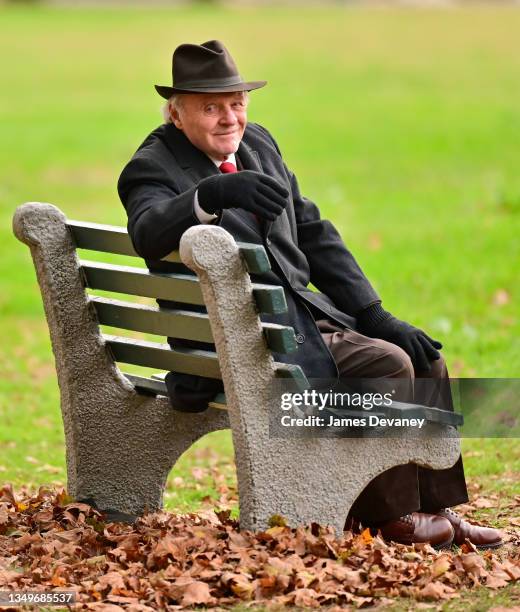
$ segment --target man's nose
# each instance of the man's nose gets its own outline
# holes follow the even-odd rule
[[[227,124],[225,125],[235,124],[237,121],[236,116],[232,108],[228,107],[229,108],[224,108],[220,115],[219,119],[220,123]]]

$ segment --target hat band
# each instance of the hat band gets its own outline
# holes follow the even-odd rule
[[[235,76],[215,79],[207,79],[196,81],[187,82],[173,83],[173,88],[179,89],[194,88],[216,87],[225,86],[229,86],[241,84],[244,82],[240,74]]]

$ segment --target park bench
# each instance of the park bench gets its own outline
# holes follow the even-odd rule
[[[431,416],[420,437],[379,439],[280,438],[269,434],[269,413],[277,409],[272,391],[274,381],[285,378],[299,389],[309,384],[299,366],[274,362],[271,350],[279,354],[298,349],[291,327],[262,323],[258,313],[279,313],[286,307],[283,288],[252,283],[249,273],[261,274],[270,265],[264,249],[258,245],[238,245],[222,227],[210,225],[193,226],[183,235],[179,251],[164,259],[188,265],[195,275],[152,273],[142,267],[124,266],[78,259],[77,249],[137,257],[125,228],[71,221],[57,208],[49,204],[27,203],[17,209],[12,223],[17,237],[30,247],[45,308],[57,370],[66,443],[68,491],[77,500],[88,501],[112,517],[129,519],[160,508],[168,473],[181,455],[198,439],[210,432],[230,427],[232,431],[239,495],[241,528],[256,530],[264,528],[273,514],[283,515],[291,525],[312,522],[332,525],[340,533],[352,503],[371,479],[393,466],[411,462],[434,469],[445,469],[456,463],[460,450],[455,415]],[[192,414],[172,410],[162,377],[121,373],[120,362],[223,379],[225,396],[218,396],[205,412]],[[143,333],[216,343],[216,352],[179,348],[142,339]],[[131,295],[207,306],[207,313],[168,309],[129,300]],[[140,332],[141,338],[103,334],[100,325]],[[127,295],[125,301],[92,294],[98,290]]]

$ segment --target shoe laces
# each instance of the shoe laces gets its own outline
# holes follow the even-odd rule
[[[413,525],[413,518],[411,514],[406,514],[400,518],[401,521],[407,523],[411,525]]]
[[[441,511],[452,516],[455,518],[460,518],[458,514],[450,508],[446,508]]]

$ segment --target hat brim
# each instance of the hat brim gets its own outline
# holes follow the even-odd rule
[[[192,87],[185,89],[174,87],[155,85],[155,89],[163,98],[168,99],[176,93],[229,93],[241,91],[250,91],[264,87],[267,83],[267,81],[253,81],[251,82],[245,82],[225,87],[224,86],[212,87],[199,87],[201,88]]]

